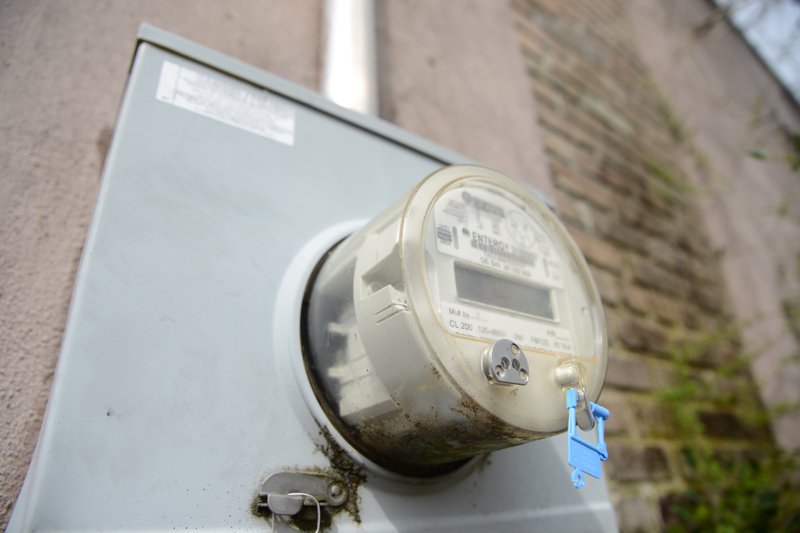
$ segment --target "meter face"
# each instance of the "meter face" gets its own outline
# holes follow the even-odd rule
[[[308,301],[308,366],[318,396],[338,428],[363,455],[403,472],[431,472],[479,452],[507,447],[562,431],[567,423],[563,386],[582,388],[591,402],[599,395],[606,367],[605,329],[598,296],[589,271],[575,243],[548,207],[511,179],[483,167],[453,166],[432,173],[405,197],[329,253],[314,280]]]
[[[491,184],[475,179],[463,181],[439,195],[428,214],[424,235],[427,276],[431,301],[443,326],[453,334],[492,342],[501,338],[511,339],[522,346],[536,351],[570,355],[593,354],[591,331],[584,346],[577,346],[574,325],[588,322],[577,315],[589,313],[589,298],[578,269],[563,240],[548,219],[553,214],[536,211],[511,192]]]

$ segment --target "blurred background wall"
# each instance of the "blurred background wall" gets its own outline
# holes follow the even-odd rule
[[[713,4],[700,0],[570,0],[459,1],[377,0],[374,11],[379,116],[538,187],[556,201],[562,217],[592,265],[605,303],[612,342],[607,386],[600,400],[614,412],[608,427],[611,458],[607,471],[621,529],[631,531],[738,520],[740,526],[781,523],[793,510],[782,498],[785,451],[800,446],[798,346],[800,339],[800,179],[797,171],[800,118],[798,107]],[[0,526],[6,523],[33,452],[50,388],[75,275],[140,23],[146,21],[318,91],[322,86],[328,30],[324,1],[82,0],[73,2],[5,0],[0,1],[0,403]]]

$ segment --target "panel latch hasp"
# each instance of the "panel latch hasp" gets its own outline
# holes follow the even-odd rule
[[[340,480],[331,476],[297,472],[278,472],[269,476],[262,485],[259,491],[259,507],[264,508],[277,515],[286,516],[293,516],[300,512],[303,506],[315,505],[320,506],[340,506],[347,500],[348,494],[345,484]]]
[[[585,485],[584,473],[599,479],[602,473],[601,462],[608,460],[608,452],[604,437],[604,424],[610,415],[609,409],[589,401],[591,412],[596,419],[597,437],[597,443],[593,444],[584,440],[576,434],[576,408],[578,404],[579,394],[576,389],[568,389],[566,396],[566,406],[569,412],[568,431],[568,464],[574,468],[571,478],[576,489],[581,489]]]

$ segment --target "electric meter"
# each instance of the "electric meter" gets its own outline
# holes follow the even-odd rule
[[[567,428],[566,391],[573,388],[579,393],[583,427],[592,425],[589,402],[598,398],[606,374],[607,338],[600,299],[585,260],[570,236],[548,207],[517,182],[492,170],[475,166],[452,166],[429,175],[404,198],[338,245],[322,260],[307,289],[304,307],[304,357],[314,392],[335,427],[353,447],[375,463],[397,472],[419,475],[438,473],[453,468],[469,457],[561,433]]]

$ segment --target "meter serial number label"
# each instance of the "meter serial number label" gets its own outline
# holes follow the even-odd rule
[[[513,341],[524,347],[568,354],[575,355],[573,338],[570,330],[554,326],[534,322],[524,319],[474,307],[441,301],[441,314],[443,322],[451,332],[481,339],[494,340],[505,338]]]
[[[477,188],[467,189],[455,189],[444,194],[437,202],[434,209],[434,218],[437,249],[441,252],[469,262],[482,265],[490,269],[533,281],[551,287],[562,288],[561,265],[549,239],[540,226],[527,214],[522,211],[510,200]]]

